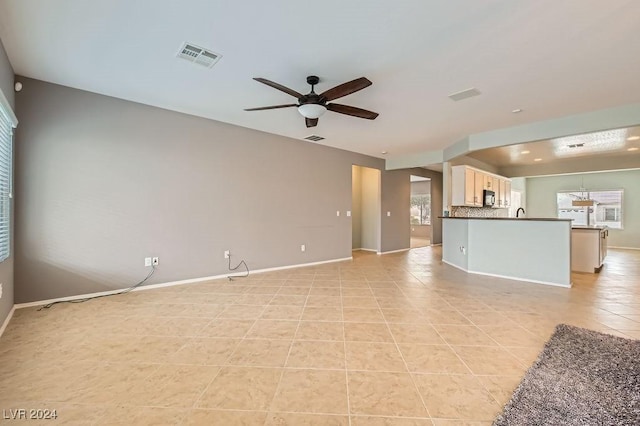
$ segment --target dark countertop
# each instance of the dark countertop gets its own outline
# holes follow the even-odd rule
[[[450,217],[438,216],[439,218],[446,219],[453,219],[476,220],[502,220],[525,221],[567,221],[571,223],[572,219],[552,218],[530,218],[524,217],[520,218],[506,217]]]

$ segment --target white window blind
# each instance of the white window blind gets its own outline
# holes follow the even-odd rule
[[[14,123],[12,115],[0,101],[0,262],[6,260],[10,254],[10,237],[12,176],[12,145],[13,127]]]

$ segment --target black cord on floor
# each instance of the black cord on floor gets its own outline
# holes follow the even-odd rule
[[[38,309],[38,311],[51,308],[54,305],[62,303],[82,303],[94,299],[124,294],[129,292],[140,286],[145,282],[152,276],[156,269],[154,265],[152,265],[152,269],[149,273],[143,280],[132,286],[126,289],[119,292],[108,294],[94,296],[81,299],[66,300],[62,301],[57,301],[44,305]]]
[[[234,271],[238,269],[241,265],[244,265],[246,269],[246,275],[236,276],[228,276],[227,278],[231,281],[235,278],[244,278],[248,277],[250,273],[249,268],[245,261],[241,260],[239,264],[235,267],[231,268],[231,256],[229,253],[228,260],[228,268],[230,271]]]

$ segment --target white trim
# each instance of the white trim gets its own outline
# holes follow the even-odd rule
[[[572,288],[572,283],[568,284],[564,284],[544,281],[527,279],[519,277],[508,276],[482,272],[468,270],[447,261],[442,260],[442,262],[454,267],[465,272],[472,274],[501,278],[517,281],[528,282],[533,283],[553,286],[567,288]]]
[[[14,305],[5,319],[5,320],[0,328],[0,337],[1,337],[9,323],[15,311],[16,307],[15,305]]]
[[[240,277],[236,275],[227,273],[227,274],[203,277],[162,283],[149,285],[138,287],[132,290],[133,292],[149,290],[167,287],[203,282],[231,277]],[[60,301],[66,301],[75,300],[99,296],[115,294],[127,289],[112,290],[88,294],[77,295],[59,298],[23,303],[14,305],[14,309],[24,308],[38,306]],[[277,267],[254,270],[250,274],[255,274],[311,266],[352,260],[354,257],[341,258],[315,262]]]
[[[630,247],[612,246],[608,246],[608,248],[615,249],[633,250],[640,250],[640,248],[636,247]]]
[[[0,91],[0,107],[7,112],[8,118],[10,121],[13,128],[17,128],[18,120],[8,100],[5,96],[1,89]]]
[[[371,249],[363,248],[359,248],[361,249],[357,249],[361,251],[365,251],[379,253],[376,249]]]
[[[378,255],[390,254],[394,253],[403,252],[410,250],[410,248],[405,248],[403,249],[394,250],[390,251],[382,252],[377,252]]]

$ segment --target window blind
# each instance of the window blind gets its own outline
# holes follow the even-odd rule
[[[11,213],[12,169],[12,147],[13,123],[6,109],[0,103],[0,262],[6,260],[10,254],[10,243]]]

